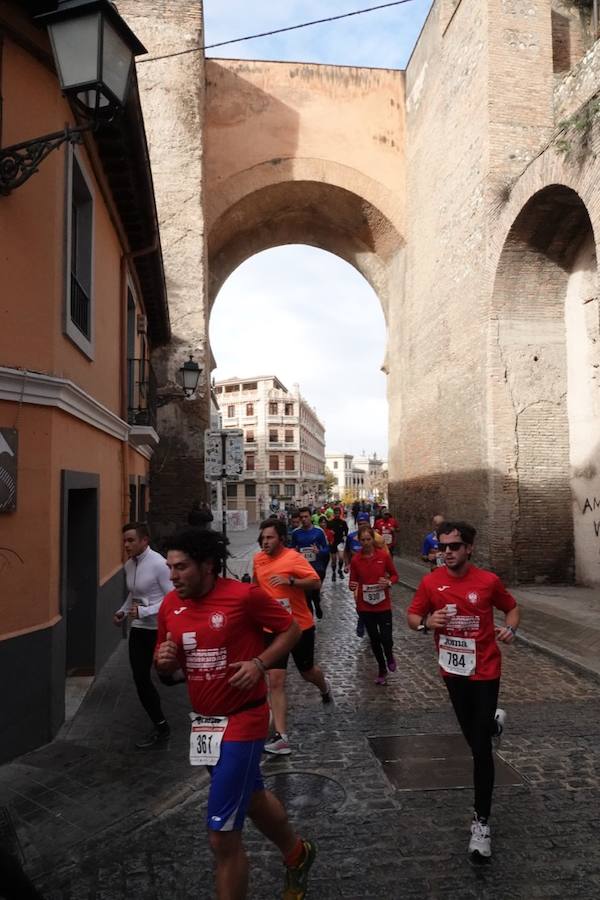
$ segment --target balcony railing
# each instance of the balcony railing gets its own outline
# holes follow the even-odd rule
[[[90,326],[90,299],[87,293],[78,280],[75,273],[71,272],[71,279],[70,302],[70,317],[72,322],[87,339],[91,337]]]
[[[148,360],[131,358],[127,360],[128,368],[128,421],[130,425],[147,426],[156,428],[156,382],[152,368]]]

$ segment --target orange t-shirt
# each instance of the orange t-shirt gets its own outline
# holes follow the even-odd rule
[[[314,626],[314,620],[307,604],[305,593],[303,589],[285,584],[281,585],[272,585],[268,579],[273,575],[292,576],[297,579],[318,579],[316,572],[300,553],[292,549],[285,548],[277,556],[272,557],[262,551],[256,554],[253,561],[255,580],[262,590],[291,612],[293,617],[303,631]]]

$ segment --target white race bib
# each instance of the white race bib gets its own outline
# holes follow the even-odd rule
[[[386,532],[384,533],[383,534],[383,539],[384,543],[389,545],[393,543],[392,542],[393,537],[391,533]]]
[[[190,738],[190,752],[189,757],[191,765],[196,766],[202,765],[213,766],[218,763],[220,756],[222,739],[228,723],[228,717],[203,717],[191,712],[190,715],[192,720]]]
[[[376,605],[382,602],[385,598],[385,590],[380,584],[372,584],[370,585],[363,585],[363,600],[370,605]]]
[[[315,551],[310,548],[302,548],[300,552],[308,562],[314,562],[316,559],[316,555]]]
[[[442,669],[450,674],[468,676],[474,672],[476,667],[476,640],[469,638],[458,638],[441,635],[439,639],[439,664]]]
[[[287,598],[277,598],[277,601],[287,612],[291,613],[292,609],[290,600]]]

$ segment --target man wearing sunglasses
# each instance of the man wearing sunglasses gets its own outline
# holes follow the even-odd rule
[[[505,711],[497,708],[501,669],[501,656],[497,641],[510,645],[514,640],[520,617],[516,602],[496,575],[473,565],[470,561],[476,530],[466,522],[447,522],[440,524],[438,531],[438,551],[443,554],[445,565],[437,568],[422,579],[408,609],[408,623],[410,628],[423,634],[433,631],[440,668],[461,730],[471,749],[474,763],[474,814],[468,852],[473,862],[485,862],[491,855],[491,840],[489,820],[494,782],[492,739],[501,735],[506,717]],[[506,614],[503,627],[494,627],[494,608]]]

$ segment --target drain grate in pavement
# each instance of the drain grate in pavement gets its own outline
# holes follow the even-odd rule
[[[369,738],[371,749],[382,765],[384,773],[395,788],[401,791],[417,791],[459,788],[468,788],[472,786],[472,758],[467,744],[461,734],[418,734],[398,736],[377,736]],[[496,786],[510,786],[523,784],[523,780],[517,771],[494,753],[496,775],[495,780]]]
[[[14,825],[11,818],[9,810],[5,807],[0,807],[0,846],[4,848],[7,852],[18,859],[23,863],[24,859],[22,851]]]
[[[280,772],[264,778],[266,786],[275,793],[282,802],[289,813],[298,812],[306,813],[327,810],[336,810],[343,804],[346,798],[346,793],[343,787],[336,781],[328,777],[309,773],[289,772]]]

